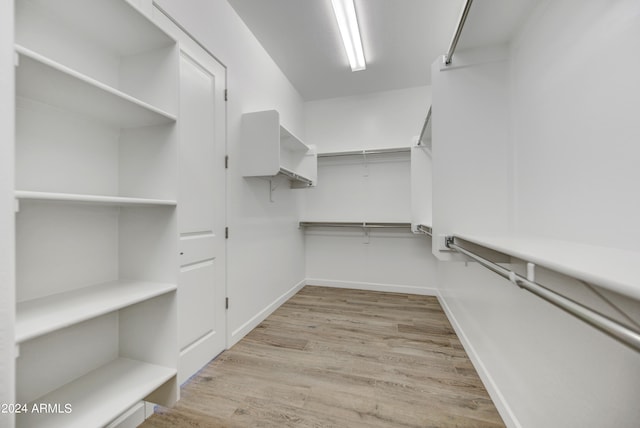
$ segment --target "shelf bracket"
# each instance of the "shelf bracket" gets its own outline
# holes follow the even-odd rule
[[[530,282],[535,282],[535,269],[536,265],[534,263],[528,262],[526,266],[527,266],[527,270],[526,275],[527,280],[532,281]]]
[[[269,179],[269,199],[270,203],[274,203],[273,194],[280,184],[276,182],[274,185],[274,178],[276,177],[272,177],[270,178]]]

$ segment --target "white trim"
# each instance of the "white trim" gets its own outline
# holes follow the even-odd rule
[[[246,335],[268,317],[272,313],[306,285],[306,281],[302,280],[275,300],[261,311],[237,329],[232,332],[227,349],[229,349],[238,342]]]
[[[490,396],[499,413],[507,427],[512,428],[521,428],[522,426],[502,393],[474,347],[466,335],[463,329],[441,293],[437,290],[436,294],[439,302],[462,344],[474,367]]]
[[[345,288],[362,290],[388,292],[395,293],[402,293],[419,295],[436,296],[438,295],[437,289],[435,288],[393,284],[374,283],[354,281],[347,281],[307,278],[306,280],[306,284],[312,286],[321,286],[339,288]]]

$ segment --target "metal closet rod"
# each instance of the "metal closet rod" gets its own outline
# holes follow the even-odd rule
[[[449,49],[445,57],[445,65],[451,65],[453,55],[456,49],[458,43],[461,36],[462,31],[470,10],[473,0],[466,0],[464,7],[457,26],[456,30],[452,39],[450,45]]]
[[[429,236],[432,236],[432,229],[430,226],[422,225],[424,224],[420,224],[416,227],[418,231],[425,234]]]
[[[418,139],[418,145],[422,145],[422,140],[423,138],[431,118],[432,112],[432,106],[429,106],[429,107],[426,118],[423,125],[421,132]]]
[[[347,227],[370,228],[411,228],[411,223],[396,223],[374,222],[300,222],[298,227]]]
[[[446,238],[446,246],[467,256],[473,259],[492,271],[508,279],[515,284],[598,329],[613,338],[635,350],[640,352],[640,332],[634,330],[606,316],[594,311],[535,282],[531,281],[524,277],[516,273],[482,257],[477,254],[462,247],[455,243],[455,238],[451,236]]]
[[[318,153],[317,156],[318,158],[327,157],[350,156],[357,155],[371,155],[380,154],[397,153],[401,153],[410,152],[411,149],[408,147],[400,147],[398,148],[358,150],[338,152],[332,152]]]
[[[296,180],[304,183],[310,186],[312,185],[312,180],[309,179],[305,177],[299,175],[290,170],[283,167],[282,166],[278,172],[294,180]]]

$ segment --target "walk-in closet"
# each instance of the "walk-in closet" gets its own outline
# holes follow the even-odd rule
[[[6,0],[0,8],[0,428],[326,427],[383,427],[636,428],[640,420],[640,196],[640,126],[640,1],[632,0]]]

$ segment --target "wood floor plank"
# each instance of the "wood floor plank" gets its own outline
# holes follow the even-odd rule
[[[141,426],[149,428],[184,427],[504,427],[503,423],[442,309],[435,297],[307,286],[283,305],[231,349],[226,351],[183,386],[180,400],[173,409],[160,408]]]

